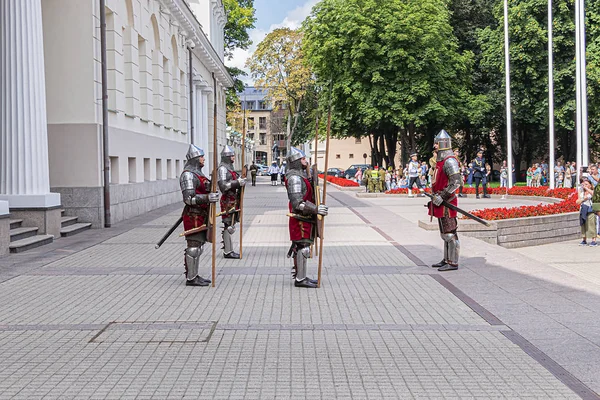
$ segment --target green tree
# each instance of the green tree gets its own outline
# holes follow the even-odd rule
[[[284,105],[287,113],[287,148],[294,139],[295,133],[301,119],[301,115],[305,104],[305,96],[309,87],[313,84],[312,74],[305,61],[302,48],[302,41],[303,35],[300,31],[287,28],[279,28],[269,33],[258,46],[252,57],[247,61],[247,65],[250,69],[256,86],[265,88],[268,92],[268,96],[276,105],[280,104]]]
[[[450,23],[450,15],[445,0],[398,1],[371,0],[324,0],[317,4],[304,24],[306,56],[321,86],[326,87],[329,80],[333,81],[332,97],[335,113],[335,126],[340,134],[348,136],[372,134],[373,154],[377,163],[383,158],[389,166],[393,163],[397,140],[402,141],[405,160],[408,152],[417,148],[418,140],[427,134],[426,128],[431,122],[441,123],[452,120],[467,98],[472,55],[468,50],[461,54]]]
[[[224,30],[224,37],[225,57],[230,60],[235,49],[248,49],[252,43],[248,32],[255,27],[256,17],[255,18],[254,0],[222,0],[227,14],[227,21]],[[248,75],[243,70],[233,67],[227,67],[227,70],[234,80],[234,87],[227,89],[227,109],[233,109],[240,103],[239,94],[244,90],[244,84],[239,77]]]

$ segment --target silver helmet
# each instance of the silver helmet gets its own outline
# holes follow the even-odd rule
[[[227,157],[234,156],[235,154],[234,150],[229,146],[227,144],[223,149],[221,153],[222,158],[223,157]]]
[[[293,147],[291,147],[290,152],[286,159],[289,164],[293,163],[293,162],[301,159],[306,157],[304,152],[297,148]]]
[[[194,144],[190,144],[186,157],[188,161],[195,158],[200,157],[205,155],[204,151],[200,148]]]
[[[449,134],[444,130],[442,129],[434,139],[434,143],[438,143],[438,149],[439,151],[448,150],[452,149],[451,138]]]

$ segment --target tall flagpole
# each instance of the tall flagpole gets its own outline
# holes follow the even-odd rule
[[[549,70],[548,75],[549,109],[549,160],[550,188],[555,189],[555,176],[554,172],[555,158],[555,151],[554,112],[554,93],[553,70],[553,19],[552,0],[548,0],[548,65]]]
[[[580,2],[579,11],[579,26],[577,30],[579,35],[579,46],[580,68],[580,78],[581,110],[582,156],[582,161],[583,165],[589,165],[588,130],[587,89],[586,66],[586,44],[585,21],[585,0],[577,0]]]
[[[511,108],[510,77],[510,62],[509,45],[508,0],[504,0],[504,22],[505,56],[505,68],[506,80],[505,84],[506,88],[506,124],[507,146],[507,166],[509,171],[508,178],[508,188],[513,187],[513,179],[512,168],[513,164],[512,143],[512,131]],[[516,166],[517,169],[520,166]]]
[[[581,66],[580,43],[580,36],[579,32],[581,23],[579,10],[580,6],[580,0],[575,0],[575,16],[576,26],[575,30],[576,54],[576,144],[576,164],[577,168],[576,173],[577,184],[578,186],[581,178],[581,169],[583,165],[582,150],[583,143],[582,142],[582,122],[581,89]]]

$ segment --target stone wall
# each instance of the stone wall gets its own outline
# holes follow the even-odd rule
[[[502,220],[496,221],[490,221],[491,226],[487,227],[474,221],[459,219],[458,233],[463,235],[477,238],[486,242],[499,245],[506,248],[517,248],[577,239],[580,235],[579,212],[563,214]],[[419,220],[419,227],[428,230],[438,230],[437,221]]]
[[[10,218],[8,202],[4,201],[0,201],[0,256],[2,256],[9,253],[10,233]]]
[[[166,180],[127,184],[111,185],[111,223],[115,223],[132,218],[158,208],[181,201],[181,193],[178,179],[166,179]],[[79,222],[91,222],[93,228],[102,228],[104,224],[103,187],[84,187],[62,188],[58,187],[51,190],[61,194],[62,205],[66,215],[79,217]]]

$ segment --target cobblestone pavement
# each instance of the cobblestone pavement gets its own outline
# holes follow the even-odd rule
[[[436,259],[440,248],[428,243],[430,232],[419,232],[412,222],[340,192],[331,189],[330,216],[326,218],[326,245],[323,255],[323,288],[316,290],[294,289],[290,275],[285,191],[282,186],[272,187],[265,180],[246,191],[243,260],[225,260],[218,254],[216,288],[185,287],[183,272],[184,240],[174,235],[157,251],[153,245],[180,214],[179,206],[170,207],[123,224],[114,229],[84,233],[79,240],[58,241],[44,252],[0,258],[0,399],[65,398],[315,399],[444,398],[597,398],[596,394],[513,328],[459,289],[470,275],[440,275],[424,265],[429,253]],[[202,275],[209,276],[210,246],[205,247]],[[310,260],[310,273],[316,276],[316,259]],[[515,304],[507,294],[505,303]]]

